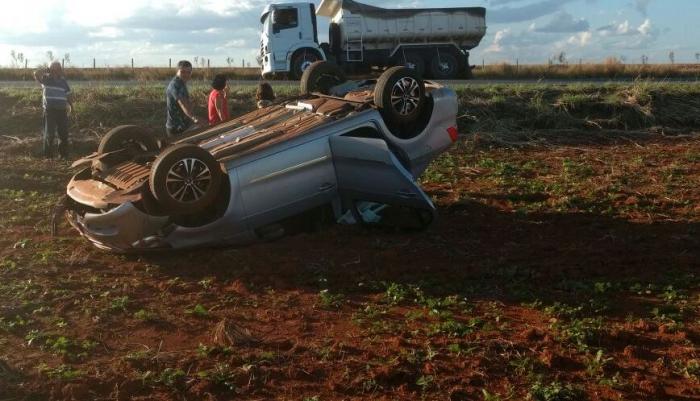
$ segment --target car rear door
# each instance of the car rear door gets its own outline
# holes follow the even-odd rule
[[[237,170],[241,186],[241,193],[247,217],[246,221],[253,227],[268,224],[329,202],[336,196],[336,180],[328,141],[323,137],[285,150],[241,166]]]

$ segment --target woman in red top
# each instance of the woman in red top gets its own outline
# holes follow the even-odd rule
[[[218,124],[230,118],[227,100],[227,78],[222,74],[217,74],[212,81],[212,90],[210,93],[208,101],[208,119],[211,126]]]

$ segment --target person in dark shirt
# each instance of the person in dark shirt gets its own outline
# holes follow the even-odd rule
[[[193,109],[186,84],[190,80],[192,73],[192,65],[189,61],[183,60],[178,62],[178,69],[176,75],[170,82],[166,90],[167,113],[166,126],[166,130],[168,137],[176,136],[190,128],[193,124],[197,124],[199,121],[195,115]]]
[[[57,133],[59,138],[58,150],[60,157],[64,159],[68,159],[68,115],[72,109],[71,92],[69,85],[63,75],[63,71],[61,63],[54,61],[50,66],[47,73],[42,73],[39,71],[34,71],[34,79],[42,86],[42,99],[44,123],[43,144],[43,155],[47,158],[53,158],[53,147],[54,139]]]

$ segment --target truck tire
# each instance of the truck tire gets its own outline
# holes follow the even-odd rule
[[[158,144],[156,138],[138,126],[132,125],[123,125],[114,128],[107,133],[101,140],[98,146],[98,153],[102,154],[122,149],[126,149],[131,150],[135,153],[158,151]]]
[[[300,91],[302,95],[308,95],[315,91],[326,95],[330,94],[330,89],[334,86],[344,83],[346,79],[344,72],[335,64],[325,61],[317,61],[312,64],[306,69],[302,75],[300,85]]]
[[[380,76],[375,87],[374,94],[374,101],[380,112],[387,123],[392,124],[409,124],[414,122],[419,118],[426,103],[424,83],[415,70],[400,66],[396,66],[388,69]]]
[[[294,80],[300,79],[304,71],[313,63],[322,59],[318,55],[315,50],[307,49],[303,49],[298,51],[292,60],[292,63],[290,73],[290,78]]]
[[[430,69],[431,77],[435,79],[452,79],[456,77],[459,71],[459,61],[451,52],[443,51],[435,55],[435,56],[430,63]]]
[[[178,144],[168,148],[154,161],[149,178],[149,186],[153,195],[163,209],[168,213],[176,215],[191,215],[200,213],[210,207],[216,199],[219,192],[223,176],[220,165],[214,157],[206,150],[192,144]]]
[[[419,78],[424,77],[425,71],[425,61],[423,57],[418,53],[414,52],[406,52],[404,53],[400,53],[397,55],[397,59],[393,64],[397,66],[402,66],[414,70]]]

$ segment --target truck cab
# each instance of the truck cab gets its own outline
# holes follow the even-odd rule
[[[306,68],[313,62],[326,59],[325,55],[318,44],[317,23],[314,3],[285,3],[283,4],[273,4],[266,6],[261,16],[262,28],[259,61],[262,66],[262,75],[266,78],[279,73],[289,73],[292,79],[298,79]]]

